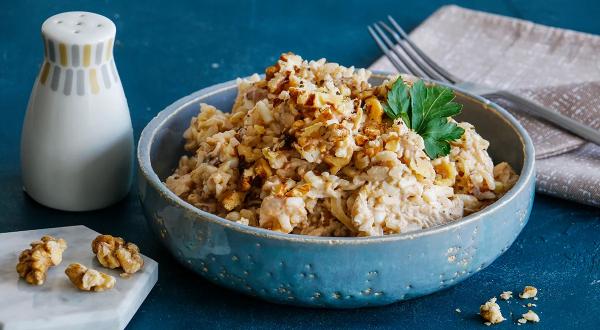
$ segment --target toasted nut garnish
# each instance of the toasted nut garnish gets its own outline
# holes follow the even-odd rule
[[[310,191],[311,185],[310,183],[303,183],[305,184],[298,185],[291,190],[286,193],[287,198],[288,197],[302,197],[304,196]]]
[[[260,157],[260,152],[254,152],[254,150],[250,147],[243,144],[239,144],[238,146],[237,144],[237,151],[239,156],[243,157],[243,159],[247,162],[252,162],[256,160]]]
[[[349,155],[349,157],[342,158],[329,155],[328,155],[323,158],[324,162],[330,165],[330,171],[332,174],[336,174],[339,170],[349,163],[352,155]]]
[[[92,243],[92,250],[96,255],[99,262],[105,267],[112,269],[121,267],[125,273],[133,274],[143,267],[144,263],[143,259],[139,252],[139,248],[134,243],[126,243],[122,238],[109,235],[99,235]]]
[[[311,137],[318,137],[321,135],[320,132],[321,128],[324,127],[324,123],[318,122],[316,123],[306,127],[302,130],[301,136],[306,138]]]
[[[355,142],[358,146],[362,146],[367,142],[369,141],[369,138],[366,136],[362,134],[359,134],[355,135]]]
[[[435,178],[435,172],[432,165],[431,164],[427,159],[423,158],[414,158],[409,161],[409,166],[416,174],[422,176],[420,177],[431,179]]]
[[[363,131],[366,135],[368,137],[371,139],[374,139],[380,135],[381,133],[380,129],[376,127],[372,126],[367,126],[369,127],[365,127]]]
[[[260,134],[264,134],[265,133],[265,129],[264,126],[258,125],[254,125],[253,127],[256,132]]]
[[[370,162],[370,158],[366,154],[365,152],[360,151],[355,154],[354,166],[359,170],[361,170],[369,166]]]
[[[383,108],[380,102],[375,96],[371,96],[365,100],[365,105],[367,109],[368,115],[368,119],[374,121],[381,124],[383,112]]]
[[[67,242],[63,239],[56,239],[50,236],[43,236],[40,241],[31,242],[31,248],[25,250],[20,254],[18,264],[16,265],[16,269],[20,277],[24,278],[29,284],[38,285],[42,285],[45,281],[47,272],[49,267],[58,265],[62,260],[62,254],[67,247]]]
[[[456,168],[453,163],[449,162],[449,161],[439,158],[433,161],[434,169],[436,173],[435,183],[439,185],[446,186],[453,186],[456,180],[457,172]]]
[[[382,150],[381,146],[377,145],[373,147],[366,147],[364,151],[367,156],[371,157],[375,155],[381,151]]]
[[[252,181],[254,178],[255,174],[254,173],[254,169],[252,168],[248,168],[250,169],[245,169],[243,172],[241,181],[240,185],[241,191],[247,192],[252,186]]]
[[[373,90],[364,90],[358,94],[358,97],[364,99],[369,97],[373,95]]]
[[[272,171],[268,163],[264,158],[261,158],[256,161],[254,167],[255,174],[265,179],[273,175]]]
[[[290,129],[291,131],[295,131],[299,129],[305,125],[303,124],[305,124],[303,120],[298,120],[294,121]]]
[[[270,80],[279,70],[280,69],[279,64],[277,64],[266,68],[265,72],[266,80]]]
[[[271,192],[274,196],[281,197],[285,196],[287,190],[284,184],[277,184],[273,186]]]
[[[229,211],[233,210],[235,208],[241,204],[244,199],[245,195],[244,193],[235,191],[228,191],[223,194],[223,198],[221,202],[224,208]]]
[[[72,263],[65,269],[65,273],[72,283],[80,290],[89,291],[91,290],[97,292],[105,291],[114,287],[116,281],[114,277],[104,273],[86,267],[78,263]]]

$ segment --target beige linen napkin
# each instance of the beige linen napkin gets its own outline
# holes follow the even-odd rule
[[[461,79],[506,89],[519,93],[600,130],[600,37],[578,32],[544,26],[521,20],[470,10],[455,6],[445,6],[438,10],[411,33],[411,39],[437,62]],[[520,120],[531,136],[535,145],[537,161],[537,191],[591,205],[600,206],[600,146],[585,141],[554,126],[517,111],[511,110],[512,104],[500,99],[493,100],[509,110]],[[392,72],[396,71],[388,60],[382,57],[372,65],[370,69]]]

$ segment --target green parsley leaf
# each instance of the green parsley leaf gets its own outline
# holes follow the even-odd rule
[[[408,112],[410,105],[409,89],[407,85],[403,83],[402,79],[398,79],[393,85],[387,96],[387,104],[384,104],[384,111],[389,117],[393,119],[402,118],[405,123],[410,127],[410,120]]]
[[[425,146],[425,152],[432,160],[449,154],[450,152],[450,146],[449,142],[460,138],[464,133],[464,129],[458,126],[454,123],[448,121],[447,118],[436,118],[426,123],[426,127],[421,134],[419,133],[423,138]]]
[[[453,101],[455,96],[451,89],[437,85],[426,86],[422,80],[417,80],[410,89],[400,78],[392,85],[387,97],[387,104],[383,106],[385,113],[392,119],[402,118],[406,125],[423,137],[426,153],[432,160],[450,153],[450,142],[458,139],[464,134],[464,130],[447,119],[461,113],[462,105]]]

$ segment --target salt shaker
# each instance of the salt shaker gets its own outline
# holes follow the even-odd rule
[[[122,199],[129,191],[132,179],[133,147],[132,126],[127,103],[112,54],[116,30],[114,23],[104,16],[87,12],[66,12],[51,17],[42,24],[42,37],[44,44],[45,57],[31,94],[22,132],[21,147],[21,164],[24,189],[34,199],[44,205],[61,210],[82,211],[103,208]]]

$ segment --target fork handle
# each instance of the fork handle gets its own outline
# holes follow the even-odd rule
[[[531,114],[532,114],[548,121],[568,131],[573,134],[598,145],[600,145],[600,131],[586,125],[578,121],[543,106],[535,102],[522,97],[516,94],[506,91],[497,91],[487,96],[493,95],[500,96],[507,100],[512,102],[516,105],[531,110]]]

